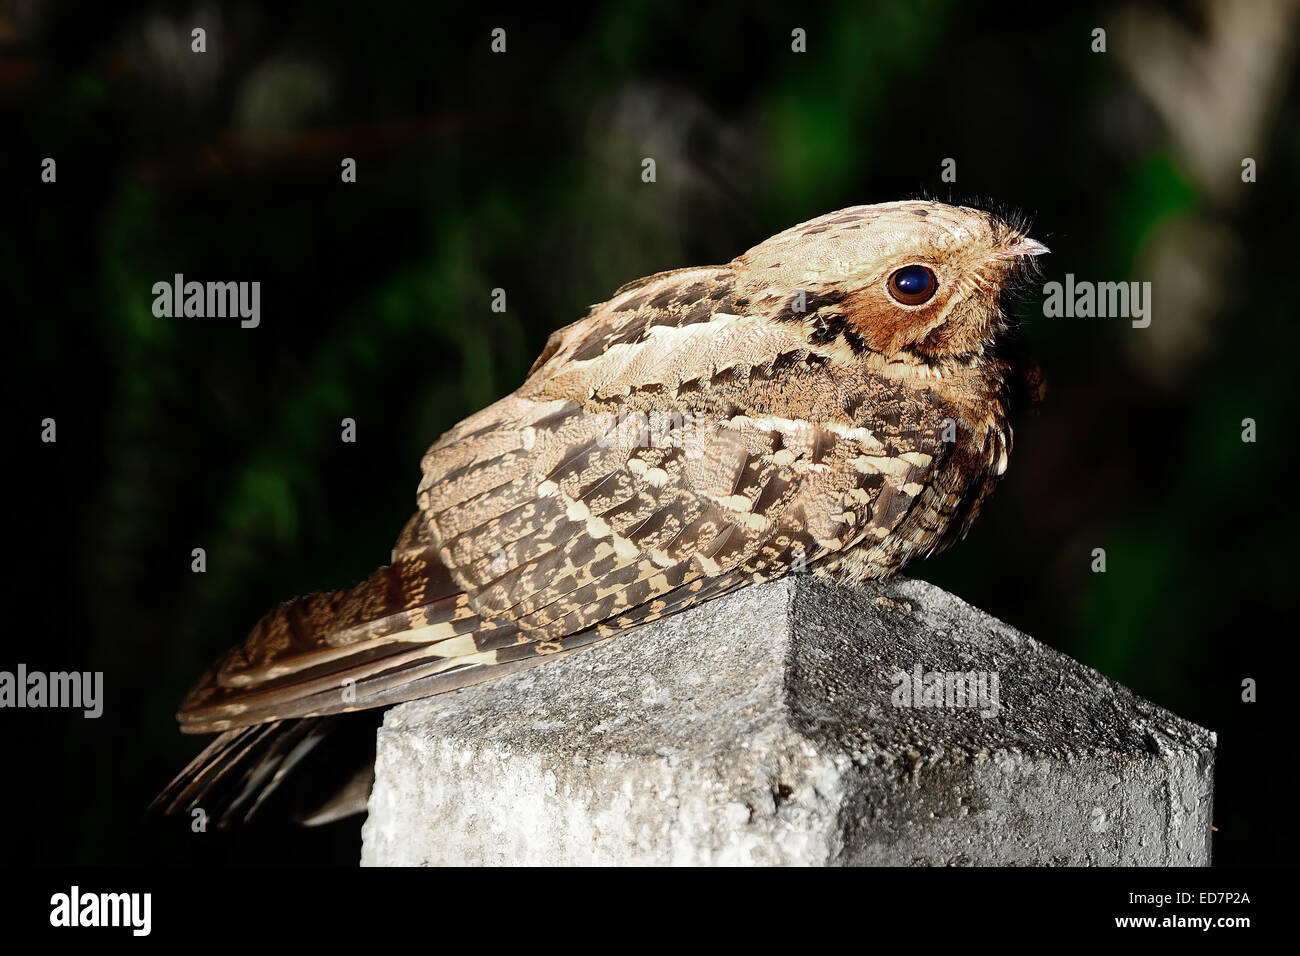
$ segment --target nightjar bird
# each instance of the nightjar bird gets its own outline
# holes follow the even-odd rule
[[[581,320],[553,333],[519,389],[449,430],[424,455],[417,510],[400,534],[388,565],[351,589],[297,598],[269,612],[189,693],[177,716],[185,733],[221,733],[155,801],[167,810],[226,807],[226,816],[249,816],[330,729],[331,715],[391,705],[491,679],[607,639],[735,589],[804,568],[853,581],[884,576],[963,537],[1007,467],[1012,441],[1009,404],[1018,370],[1007,347],[1012,330],[1004,299],[1044,246],[1026,236],[1022,225],[981,210],[925,200],[846,208],[787,229],[724,265],[670,270],[628,283]]]

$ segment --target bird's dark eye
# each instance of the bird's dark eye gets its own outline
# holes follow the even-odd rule
[[[888,280],[888,288],[890,295],[900,303],[908,305],[918,305],[930,300],[937,288],[937,280],[933,270],[921,265],[909,265],[900,268],[891,274]]]

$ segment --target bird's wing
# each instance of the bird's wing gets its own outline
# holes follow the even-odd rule
[[[243,643],[215,666],[186,700],[178,717],[189,732],[227,730],[255,723],[363,709],[426,696],[503,674],[594,642],[742,585],[826,557],[895,527],[924,484],[926,454],[906,461],[854,422],[846,410],[863,389],[849,380],[829,388],[840,371],[807,347],[799,327],[749,315],[731,290],[728,270],[723,267],[665,273],[625,288],[585,319],[557,333],[523,388],[451,429],[424,457],[419,516],[407,525],[394,551],[395,562],[353,589],[294,600],[267,615]],[[915,409],[871,409],[914,436],[928,427]]]

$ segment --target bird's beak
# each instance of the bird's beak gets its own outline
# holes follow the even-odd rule
[[[1002,248],[996,254],[996,258],[1013,259],[1025,256],[1036,256],[1049,253],[1050,249],[1042,243],[1027,237],[1020,237]]]

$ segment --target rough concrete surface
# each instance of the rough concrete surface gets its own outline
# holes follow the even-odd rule
[[[393,708],[379,731],[376,779],[363,832],[366,865],[559,864],[1207,865],[1209,861],[1215,736],[927,583],[901,578],[851,589],[803,574],[738,592],[578,654],[493,682]],[[899,673],[984,674],[986,697],[964,703],[950,692],[949,706],[907,706]]]

